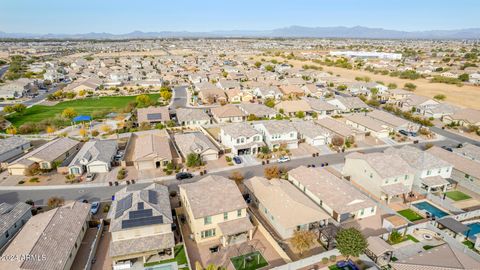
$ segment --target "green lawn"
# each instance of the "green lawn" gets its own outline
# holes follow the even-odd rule
[[[156,262],[145,263],[144,266],[147,267],[161,264],[170,263],[176,261],[178,265],[188,264],[187,263],[186,255],[185,252],[183,243],[178,245],[177,244],[174,248],[175,257],[172,259],[165,260]],[[183,269],[187,269],[189,268],[185,268]]]
[[[419,215],[419,214],[414,211],[410,209],[407,209],[399,211],[397,213],[406,218],[410,221],[412,222],[423,219],[423,217]]]
[[[264,267],[268,265],[268,263],[260,253],[259,251],[256,251],[251,253],[231,258],[230,259],[236,270],[253,270],[258,269]],[[245,261],[244,258],[249,256],[253,257],[252,258],[252,260],[248,262],[244,265]]]
[[[447,197],[455,201],[459,201],[468,199],[472,198],[470,196],[460,191],[449,191],[445,193]]]
[[[121,109],[127,106],[129,102],[135,101],[136,96],[118,96],[114,97],[87,98],[61,102],[53,106],[35,105],[29,108],[22,114],[15,113],[7,117],[10,122],[17,127],[27,122],[39,122],[42,120],[55,117],[57,114],[61,114],[65,108],[73,107],[79,115],[90,115],[95,111],[107,111],[112,112],[118,109]],[[159,94],[150,94],[150,99],[155,100],[159,98]]]

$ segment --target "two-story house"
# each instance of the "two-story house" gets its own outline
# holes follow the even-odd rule
[[[414,181],[413,183],[414,187],[422,189],[428,192],[433,191],[441,191],[445,192],[449,183],[446,179],[451,177],[451,174],[453,169],[453,165],[427,152],[408,145],[401,148],[389,148],[384,151],[386,153],[393,154],[404,160],[415,170]]]
[[[111,238],[109,254],[113,261],[114,269],[117,264],[125,265],[126,262],[140,259],[145,263],[154,258],[159,261],[173,258],[175,242],[173,233],[171,228],[173,221],[169,198],[168,187],[158,184],[152,184],[142,190],[134,189],[129,186],[122,189],[115,194],[115,198],[109,211],[108,216],[110,223],[109,231],[111,232]]]
[[[262,122],[254,123],[253,126],[254,128],[262,133],[265,142],[270,149],[275,149],[284,146],[288,149],[294,149],[298,148],[298,133],[294,126],[288,121],[264,121]]]
[[[247,205],[235,182],[221,176],[214,175],[210,175],[196,182],[179,185],[180,197],[186,219],[192,233],[193,238],[197,243],[210,242],[214,245],[220,244],[224,246],[241,243],[252,239],[253,231],[254,227],[251,223],[247,213]]]
[[[237,123],[233,124],[230,124],[220,127],[220,140],[223,145],[231,149],[231,152],[235,155],[254,155],[259,152],[259,148],[265,145],[263,141],[261,132],[253,128],[252,125],[245,123]]]
[[[345,164],[343,168],[343,175],[350,178],[354,182],[378,198],[384,200],[388,203],[394,198],[404,197],[411,192],[414,179],[415,171],[406,161],[394,154],[382,153],[372,153],[366,154],[355,152],[345,156]]]

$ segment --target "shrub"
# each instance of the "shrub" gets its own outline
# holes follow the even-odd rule
[[[331,263],[332,262],[336,261],[337,258],[336,255],[331,255],[329,259],[330,259]]]
[[[323,259],[322,257],[322,262],[323,264],[327,264],[329,262],[329,258],[325,257]]]
[[[17,183],[21,185],[25,183],[25,181],[23,180],[21,180]]]

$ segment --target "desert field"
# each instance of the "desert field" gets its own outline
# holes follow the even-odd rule
[[[324,72],[331,72],[335,75],[339,75],[344,78],[354,81],[356,77],[368,76],[373,81],[381,81],[386,85],[390,83],[395,83],[400,89],[406,83],[411,82],[418,86],[413,93],[431,98],[441,93],[447,97],[445,102],[462,107],[469,108],[480,109],[480,86],[465,85],[460,87],[459,86],[440,83],[431,83],[425,79],[410,80],[406,79],[401,79],[397,77],[392,77],[387,75],[375,74],[367,71],[359,70],[351,70],[342,68],[325,66],[310,61],[288,60],[277,57],[256,56],[254,60],[264,59],[268,61],[275,59],[278,61],[286,61],[296,67],[300,67],[306,64],[313,65],[322,66]]]

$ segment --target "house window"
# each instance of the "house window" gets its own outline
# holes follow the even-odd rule
[[[241,217],[242,215],[242,210],[240,209],[238,210],[237,211],[237,217]]]
[[[48,163],[44,162],[42,162],[41,164],[40,162],[40,167],[43,169],[48,169],[49,168]]]
[[[408,175],[405,175],[404,179],[407,180],[408,179]]]
[[[373,178],[373,174],[371,172],[370,174],[370,178]]]
[[[204,217],[204,225],[212,224],[211,223],[211,216],[206,216],[208,217]]]
[[[9,232],[7,230],[5,233],[5,238],[7,238],[7,240],[9,236]]]
[[[228,212],[224,212],[224,220],[228,220]]]
[[[201,237],[202,239],[211,237],[215,236],[216,232],[215,229],[210,229],[208,230],[202,231],[201,233]]]
[[[363,215],[364,215],[364,209],[362,209],[360,214]]]
[[[430,175],[431,173],[431,171],[429,170],[427,170],[427,175]]]

